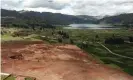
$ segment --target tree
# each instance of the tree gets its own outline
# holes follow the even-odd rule
[[[70,40],[70,44],[73,44],[74,42],[71,38]]]
[[[81,48],[87,48],[88,46],[87,41],[86,43],[85,41],[81,43]]]
[[[132,42],[133,42],[133,37],[131,36],[129,36],[129,41]]]
[[[96,35],[95,37],[95,41],[100,41],[99,36],[100,35]]]
[[[62,43],[62,41],[63,43],[62,38],[58,38],[58,42]]]
[[[124,43],[124,39],[120,38],[108,38],[105,40],[105,44],[123,44]]]

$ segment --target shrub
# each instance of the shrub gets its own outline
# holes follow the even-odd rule
[[[88,47],[88,44],[85,42],[80,43],[78,44],[80,48],[84,48],[83,49]]]
[[[132,42],[133,42],[133,37],[131,36],[129,36],[129,41]]]
[[[27,36],[30,34],[26,31],[18,31],[20,32],[16,32],[12,33],[13,38],[14,37]]]
[[[1,35],[3,35],[7,33],[6,31],[1,31]]]
[[[65,32],[61,31],[56,32],[63,37],[61,38],[69,38],[69,34]]]
[[[124,39],[120,38],[108,38],[105,40],[105,44],[123,44],[124,43]]]
[[[62,38],[58,38],[58,42],[62,43],[62,41],[63,43]]]
[[[70,40],[70,44],[74,44],[74,42],[71,38]]]

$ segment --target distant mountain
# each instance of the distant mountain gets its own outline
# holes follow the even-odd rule
[[[104,17],[102,20],[101,18],[99,22],[102,23],[117,24],[133,24],[133,13],[129,13],[127,14],[123,14],[112,16]]]
[[[13,11],[9,10],[1,9],[2,23],[5,22],[14,22],[18,21],[16,22],[22,22],[20,23],[28,21],[39,22],[45,22],[51,24],[56,24],[60,25],[63,24],[63,25],[75,23],[96,23],[96,19],[94,17],[90,16],[82,16],[82,15],[80,16],[68,15],[57,13],[44,12],[40,13],[41,12],[27,11],[22,10],[24,11]],[[10,17],[14,17],[16,19],[9,19]],[[6,17],[8,18],[3,18]]]
[[[76,15],[78,18],[86,20],[91,20],[96,21],[98,20],[94,17],[96,16],[92,16],[82,15]]]

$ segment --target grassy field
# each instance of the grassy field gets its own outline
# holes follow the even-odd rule
[[[131,43],[127,43],[114,45],[104,44],[105,39],[113,36],[114,34],[116,38],[117,37],[120,37],[126,40],[128,40],[128,36],[133,36],[133,31],[130,31],[125,29],[121,29],[105,30],[98,30],[78,29],[64,29],[60,28],[54,29],[46,29],[42,31],[38,29],[37,29],[34,31],[30,29],[24,29],[6,28],[2,28],[3,34],[2,32],[1,38],[2,36],[2,43],[3,41],[20,40],[42,40],[46,41],[50,43],[60,43],[74,44],[81,48],[92,55],[96,58],[100,60],[105,64],[112,67],[121,69],[126,72],[132,75],[133,75],[133,60],[128,59],[124,58],[114,55],[107,51],[107,50],[97,43],[96,35],[98,35],[98,41],[106,46],[112,51],[118,54],[131,57],[133,58],[133,44]],[[30,33],[26,36],[13,37],[12,34],[15,32],[23,31],[25,33],[23,34]],[[63,36],[59,34],[58,35],[58,31],[62,31],[68,34],[69,36],[69,38],[61,38],[61,41],[58,39]],[[82,45],[85,42],[87,45],[87,47],[83,48]],[[71,40],[73,40],[73,43],[72,42]]]
[[[13,76],[8,76],[10,77],[3,75],[1,75],[1,80],[15,80],[15,77]]]
[[[125,55],[126,56],[133,57],[133,44],[131,43],[132,44],[124,43],[126,44],[116,45],[106,45],[109,49],[118,54]]]
[[[16,80],[14,76],[12,75],[9,76],[1,75],[1,80]],[[34,78],[27,77],[26,76],[24,80],[34,80]]]

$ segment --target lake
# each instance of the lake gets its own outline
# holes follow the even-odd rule
[[[63,27],[66,29],[121,29],[119,28],[118,27],[106,24],[71,24],[67,26],[70,26],[68,27]]]

